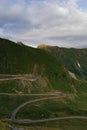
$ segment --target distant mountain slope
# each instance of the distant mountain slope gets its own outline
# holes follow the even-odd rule
[[[55,46],[51,46],[41,45],[39,46],[38,47],[38,48],[46,50],[52,54],[52,55],[56,57],[56,59],[61,61],[61,62],[65,67],[67,70],[74,74],[75,74],[76,77],[79,78],[87,79],[87,49],[80,49],[68,48],[70,49],[66,48],[62,48]]]

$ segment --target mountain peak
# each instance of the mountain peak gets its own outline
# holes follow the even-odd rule
[[[24,45],[21,41],[18,41],[16,44],[21,46]]]
[[[42,49],[47,47],[49,45],[47,45],[43,43],[39,45],[38,44],[37,48]]]

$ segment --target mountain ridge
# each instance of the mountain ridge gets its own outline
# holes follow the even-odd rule
[[[69,86],[70,86],[71,82],[71,78],[63,66],[60,61],[56,60],[49,52],[42,50],[30,47],[24,46],[26,45],[20,46],[12,42],[12,44],[11,45],[11,41],[6,40],[5,42],[0,42],[0,74],[29,74],[36,75],[40,78],[41,77],[40,81],[37,81],[43,86],[42,90],[44,87],[44,85],[47,86],[48,90],[50,88],[55,89],[53,88],[58,89],[57,87],[60,86],[59,88],[60,89],[64,89],[61,86],[65,86],[66,92],[69,88],[71,92],[73,90],[72,87],[66,87]],[[67,82],[67,86],[66,86],[66,82]],[[62,80],[63,82],[60,81]]]
[[[41,49],[45,50],[47,51],[57,59],[61,61],[65,68],[73,73],[75,73],[75,75],[79,78],[87,79],[87,75],[86,70],[87,72],[87,66],[86,68],[87,64],[87,57],[86,59],[87,53],[87,48],[83,49],[83,48],[81,49],[77,48],[79,49],[73,48],[63,48],[65,47],[61,48],[56,46],[44,46],[46,47],[39,45],[38,48]]]

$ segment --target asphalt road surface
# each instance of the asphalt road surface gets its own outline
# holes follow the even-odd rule
[[[82,119],[87,120],[87,117],[83,116],[74,116],[60,117],[46,119],[32,120],[29,119],[17,120],[16,117],[17,114],[20,109],[29,104],[34,104],[32,103],[43,101],[49,99],[51,99],[62,98],[66,96],[64,95],[60,96],[50,97],[43,98],[32,100],[28,102],[26,102],[16,108],[13,112],[11,117],[11,121],[13,121],[13,122],[21,124],[21,123],[23,124],[27,124],[31,123],[29,124],[33,123],[37,123],[51,121],[59,120],[72,119]]]

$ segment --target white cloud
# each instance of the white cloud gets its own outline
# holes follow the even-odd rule
[[[78,47],[86,46],[86,42],[87,40],[86,35],[87,37],[87,29],[86,31],[87,25],[87,13],[86,11],[84,12],[79,8],[77,4],[77,0],[52,0],[36,1],[36,2],[33,0],[32,2],[28,3],[25,2],[25,0],[15,0],[7,2],[9,1],[7,0],[1,0],[0,3],[0,36],[2,33],[4,37],[7,37],[18,41],[19,40],[24,41],[28,44],[33,43],[31,44],[36,45],[43,42],[48,44],[55,45],[71,47],[70,46],[76,47],[80,46]]]

